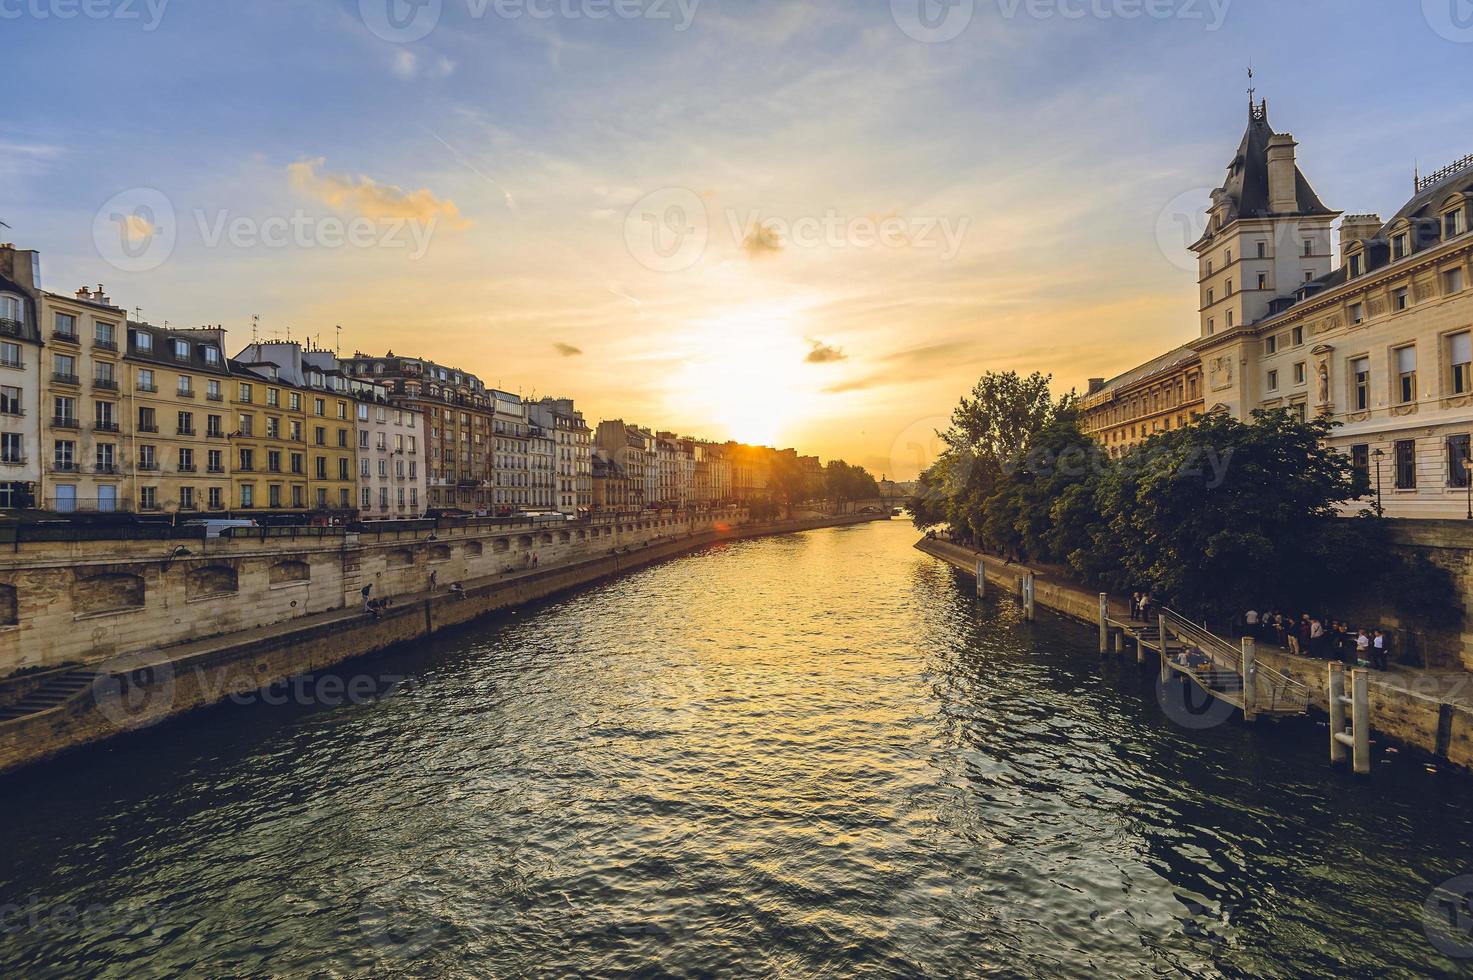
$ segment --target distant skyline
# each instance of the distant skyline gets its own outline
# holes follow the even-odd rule
[[[321,3],[99,0],[85,17],[64,0],[0,3],[11,87],[0,154],[0,234],[42,254],[43,286],[61,293],[104,282],[115,302],[157,324],[225,324],[238,350],[259,314],[264,336],[333,342],[340,323],[344,353],[388,351],[451,363],[509,391],[574,397],[591,420],[616,417],[705,437],[775,443],[908,480],[956,400],[985,369],[1052,372],[1060,391],[1120,372],[1197,334],[1191,233],[1243,132],[1251,83],[1279,131],[1295,134],[1302,170],[1330,208],[1389,215],[1411,195],[1414,166],[1427,173],[1473,151],[1473,106],[1458,96],[1473,79],[1473,25],[1464,0],[1381,3],[1341,0],[905,0],[849,5],[693,0],[341,0]]]

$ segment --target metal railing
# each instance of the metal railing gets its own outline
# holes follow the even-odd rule
[[[1313,698],[1308,687],[1255,658],[1252,669],[1256,709],[1261,711],[1282,713],[1289,711],[1307,712]],[[1204,626],[1167,609],[1162,611],[1169,632],[1197,648],[1212,661],[1215,667],[1242,675],[1242,649],[1213,633]]]

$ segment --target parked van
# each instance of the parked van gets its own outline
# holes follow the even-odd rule
[[[226,529],[233,528],[252,528],[260,526],[255,521],[246,519],[206,519],[208,520],[188,521],[184,526],[203,526],[206,530],[206,539],[219,538]]]

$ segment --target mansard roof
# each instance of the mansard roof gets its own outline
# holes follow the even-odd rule
[[[1102,402],[1108,401],[1144,382],[1168,375],[1200,359],[1200,355],[1189,343],[1170,351],[1125,372],[1112,379],[1096,391],[1086,396],[1081,403],[1086,408],[1090,408]]]
[[[1270,139],[1277,135],[1268,120],[1266,100],[1256,105],[1251,104],[1248,124],[1238,150],[1228,166],[1225,182],[1213,195],[1214,205],[1225,197],[1229,203],[1225,224],[1239,218],[1258,218],[1271,216],[1268,172],[1268,153]],[[1296,214],[1332,216],[1338,213],[1324,205],[1296,163]],[[1205,242],[1213,236],[1211,226],[1201,240]]]

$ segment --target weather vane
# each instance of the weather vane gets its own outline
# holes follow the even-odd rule
[[[1250,84],[1248,91],[1250,98],[1250,105],[1253,104],[1256,93],[1256,87],[1252,84],[1254,77],[1254,71],[1250,60],[1248,67],[1248,77]]]

